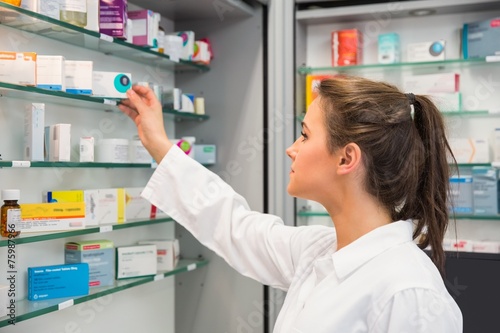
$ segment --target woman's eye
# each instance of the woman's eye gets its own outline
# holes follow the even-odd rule
[[[302,142],[303,140],[304,142],[307,138],[307,136],[303,131],[300,133],[303,138]]]

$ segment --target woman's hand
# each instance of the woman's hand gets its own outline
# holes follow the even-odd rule
[[[127,95],[128,99],[122,100],[118,106],[120,110],[131,118],[135,123],[137,127],[139,137],[144,146],[155,160],[160,163],[172,145],[167,136],[164,126],[162,110],[162,107],[152,90],[148,87],[134,85],[131,89],[127,91]]]

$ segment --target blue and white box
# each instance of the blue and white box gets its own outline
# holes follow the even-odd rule
[[[451,206],[449,211],[458,214],[473,214],[473,197],[472,193],[473,179],[471,175],[464,175],[456,176],[457,175],[450,177],[449,181],[450,183],[450,196],[451,194],[450,202]]]
[[[416,43],[412,43],[408,44],[407,49],[407,62],[418,62],[437,61],[441,61],[446,59],[445,54],[445,50],[446,44],[445,40],[438,40],[434,41]]]
[[[111,72],[95,71],[93,73],[93,96],[97,97],[112,98],[127,98],[126,93],[131,87],[132,78],[130,73]]]
[[[385,34],[380,34],[378,37],[378,62],[381,64],[385,64],[400,63],[400,39],[398,33],[387,33]]]
[[[33,301],[67,297],[80,296],[88,295],[89,291],[89,267],[87,263],[82,263],[78,264],[60,265],[32,267],[28,267],[28,300]]]
[[[93,71],[93,61],[81,61],[65,60],[65,76],[66,92],[68,93],[86,95],[92,95]]]
[[[66,91],[65,76],[65,59],[63,56],[37,55],[36,73],[37,81],[37,87],[39,88],[57,91]]]

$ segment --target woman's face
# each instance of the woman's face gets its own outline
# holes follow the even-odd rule
[[[324,119],[324,115],[321,109],[320,96],[313,101],[308,110],[302,124],[302,135],[286,150],[287,154],[292,160],[290,175],[290,179],[287,190],[289,194],[293,196],[316,201],[321,203],[328,199],[332,192],[332,184],[335,180],[337,155],[329,152],[327,146],[327,133]]]

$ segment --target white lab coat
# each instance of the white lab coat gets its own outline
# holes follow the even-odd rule
[[[251,211],[246,201],[216,175],[185,155],[178,147],[174,146],[163,159],[143,192],[143,196],[169,215],[188,230],[203,244],[214,251],[240,273],[268,285],[287,291],[287,295],[274,329],[274,333],[362,333],[462,333],[462,315],[453,298],[449,295],[437,270],[426,254],[421,251],[412,241],[412,224],[408,221],[398,221],[376,229],[336,252],[336,237],[334,228],[318,226],[296,227],[285,226],[280,217]]]

